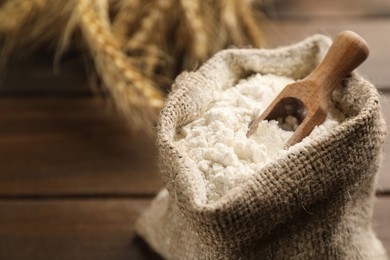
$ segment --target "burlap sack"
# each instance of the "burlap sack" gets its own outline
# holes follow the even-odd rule
[[[141,216],[136,226],[138,232],[162,257],[170,259],[386,259],[384,249],[372,230],[371,223],[373,208],[375,177],[380,161],[381,148],[386,134],[386,128],[380,110],[380,96],[372,84],[357,74],[345,81],[340,95],[332,97],[347,115],[347,119],[328,134],[306,145],[292,147],[286,156],[271,163],[233,189],[226,195],[214,203],[208,203],[204,184],[199,171],[189,157],[175,146],[175,137],[178,128],[201,115],[212,101],[214,94],[233,86],[240,79],[252,73],[270,73],[300,79],[309,73],[318,63],[330,45],[330,39],[320,35],[315,35],[295,45],[274,50],[234,49],[221,51],[196,71],[183,74],[177,78],[160,117],[157,140],[160,170],[167,189],[162,191],[153,202],[150,208]]]

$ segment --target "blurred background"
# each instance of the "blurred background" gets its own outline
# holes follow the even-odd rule
[[[370,57],[358,70],[373,83],[383,95],[383,112],[386,120],[390,123],[390,105],[387,101],[390,96],[390,0],[316,0],[218,0],[213,1],[157,0],[58,1],[52,0],[0,0],[0,259],[159,259],[133,232],[134,223],[163,185],[155,163],[156,150],[154,144],[155,121],[173,80],[181,71],[194,69],[218,50],[235,47],[250,47],[273,48],[293,43],[315,33],[320,33],[333,37],[342,30],[354,30],[370,44]],[[390,146],[386,140],[382,166],[379,172],[377,195],[372,225],[389,253],[390,247]]]

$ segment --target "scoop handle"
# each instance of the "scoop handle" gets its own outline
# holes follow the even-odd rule
[[[357,34],[351,31],[342,31],[335,38],[324,59],[314,71],[305,78],[305,80],[312,81],[320,88],[320,98],[328,98],[337,85],[367,58],[369,53],[369,48],[367,42]]]

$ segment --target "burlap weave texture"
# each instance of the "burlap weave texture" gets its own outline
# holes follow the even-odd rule
[[[387,259],[383,247],[372,231],[371,223],[375,186],[376,173],[380,163],[381,147],[385,139],[386,129],[380,109],[380,95],[371,83],[356,73],[344,81],[340,94],[333,98],[348,118],[328,134],[303,146],[292,147],[286,156],[274,161],[230,191],[218,201],[211,203],[207,201],[204,182],[199,171],[189,157],[174,144],[177,129],[201,115],[207,110],[215,95],[227,88],[234,86],[237,81],[253,73],[282,75],[296,79],[302,78],[312,71],[324,55],[330,44],[330,39],[321,35],[314,35],[294,45],[273,50],[243,49],[233,49],[221,51],[197,70],[193,72],[185,72],[177,78],[160,116],[157,141],[160,172],[166,187],[137,222],[137,232],[159,253],[167,259]]]

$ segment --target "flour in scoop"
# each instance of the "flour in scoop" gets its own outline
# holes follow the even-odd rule
[[[287,118],[281,122],[283,129],[279,126],[277,121],[260,121],[257,131],[249,138],[245,137],[249,123],[258,115],[263,112],[282,89],[294,80],[281,76],[256,74],[239,82],[234,86],[219,94],[211,107],[199,118],[184,126],[176,137],[178,146],[189,155],[203,175],[206,183],[207,197],[210,202],[218,200],[232,188],[240,184],[247,177],[257,172],[272,160],[287,151],[282,148],[294,132],[282,129],[295,130],[297,122],[292,118]],[[325,122],[321,125],[316,127],[309,136],[304,139],[300,145],[327,133],[343,119],[342,113],[328,115]]]

